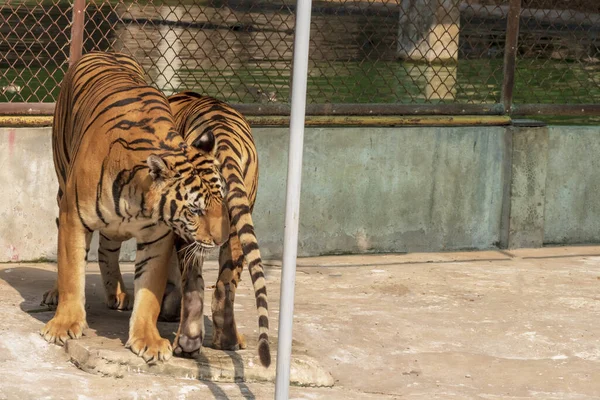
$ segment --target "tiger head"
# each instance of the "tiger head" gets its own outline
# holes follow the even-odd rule
[[[205,249],[222,245],[229,238],[229,214],[225,199],[226,193],[226,183],[220,172],[220,164],[215,156],[215,143],[213,138],[212,143],[207,143],[203,148],[189,147],[182,141],[182,147],[187,154],[185,162],[170,162],[169,157],[149,156],[147,162],[152,180],[151,190],[154,194],[154,209],[158,214],[159,219],[171,227],[177,235],[184,239],[189,243],[194,243]]]

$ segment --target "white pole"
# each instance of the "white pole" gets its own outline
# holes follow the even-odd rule
[[[292,334],[297,247],[303,146],[308,65],[311,7],[311,0],[297,0],[293,64],[291,103],[290,135],[286,203],[286,208],[280,302],[275,400],[287,400],[289,396],[290,370],[292,343]]]

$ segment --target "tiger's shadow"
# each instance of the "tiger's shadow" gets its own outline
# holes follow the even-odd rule
[[[51,288],[56,278],[56,272],[41,268],[19,266],[19,267],[4,269],[0,274],[0,278],[20,293],[23,300],[19,305],[20,309],[31,317],[45,324],[54,316],[54,311],[40,305],[43,293]],[[97,336],[120,340],[123,346],[127,341],[131,311],[123,311],[111,310],[106,306],[101,278],[100,274],[86,274],[86,308],[89,330],[93,330]],[[159,321],[157,325],[161,336],[173,342],[180,322],[169,322]],[[235,369],[235,376],[244,376],[244,362],[240,355],[233,351],[223,352],[230,357]],[[201,380],[210,389],[215,398],[222,399],[230,398],[216,382]],[[203,347],[211,347],[212,329],[212,322],[209,317],[204,315],[205,334]],[[245,400],[255,399],[254,395],[243,381],[236,382]],[[209,362],[205,355],[201,352],[196,358],[199,373],[201,366],[205,369]],[[124,273],[123,278],[128,289],[133,287],[133,273]]]

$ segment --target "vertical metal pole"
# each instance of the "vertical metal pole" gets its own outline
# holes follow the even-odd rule
[[[519,27],[521,8],[521,0],[510,0],[507,21],[507,29],[505,46],[503,79],[502,92],[502,101],[505,114],[509,114],[512,106],[516,64],[516,57],[518,45]]]
[[[302,163],[308,65],[311,9],[311,0],[297,0],[293,63],[290,129],[290,139],[289,150],[284,241],[280,302],[276,382],[275,395],[275,400],[287,400],[289,396],[290,370],[292,343],[292,334],[297,247]]]
[[[73,65],[82,55],[83,42],[84,22],[86,0],[75,0],[73,10],[71,32],[71,38],[69,60],[69,66]]]

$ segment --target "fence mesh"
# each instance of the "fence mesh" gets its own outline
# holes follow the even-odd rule
[[[497,104],[501,102],[507,22],[508,0],[327,0],[313,2],[308,84],[308,103],[378,103],[415,105],[432,104]],[[136,0],[87,0],[86,5],[83,53],[93,50],[115,50],[131,54],[143,65],[154,85],[168,94],[182,90],[192,90],[235,103],[289,103],[295,15],[295,0]],[[600,103],[600,0],[523,0],[520,18],[513,104],[565,104]],[[68,62],[72,5],[62,0],[7,0],[0,7],[0,102],[54,102]]]

